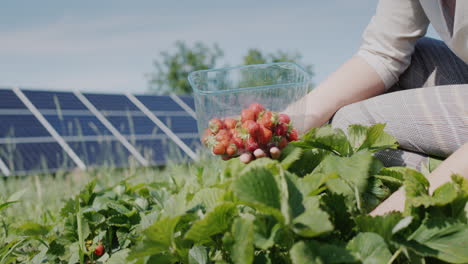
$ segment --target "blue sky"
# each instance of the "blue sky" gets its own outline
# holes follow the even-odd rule
[[[232,1],[198,0],[150,1],[90,0],[70,1],[50,0],[34,1],[16,0],[3,2],[0,11],[0,87],[18,86],[39,89],[67,90],[78,89],[85,91],[110,92],[130,91],[141,94],[147,90],[147,81],[144,74],[153,71],[152,62],[161,51],[171,50],[176,40],[183,40],[190,44],[199,41],[209,44],[218,43],[226,54],[220,65],[239,65],[248,48],[258,48],[266,52],[279,50],[302,53],[304,63],[314,65],[314,82],[319,83],[345,60],[353,55],[359,46],[362,33],[375,10],[377,1],[373,0],[350,1],[344,0],[312,1],[308,0],[286,1],[252,1],[242,0]],[[431,28],[429,35],[437,37]]]

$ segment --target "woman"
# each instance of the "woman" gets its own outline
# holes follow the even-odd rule
[[[397,138],[400,144],[400,150],[388,150],[375,154],[388,166],[404,165],[418,169],[429,155],[447,158],[429,177],[431,192],[440,185],[450,180],[451,173],[458,173],[468,178],[468,118],[468,29],[468,1],[444,0],[380,0],[376,13],[363,35],[363,42],[357,54],[345,63],[305,98],[310,108],[307,113],[306,128],[319,127],[332,118],[332,126],[346,130],[349,124],[371,125],[377,123],[387,123],[386,131]],[[375,209],[371,214],[376,215],[385,213],[392,210],[402,210],[404,206],[404,191],[400,189]],[[444,41],[423,38],[430,22]]]
[[[371,125],[377,123],[387,123],[386,131],[396,137],[400,144],[400,150],[389,150],[376,154],[387,166],[404,165],[418,169],[430,154],[447,159],[427,178],[430,182],[430,191],[450,180],[451,173],[458,173],[468,178],[468,118],[468,30],[468,1],[444,0],[380,0],[375,14],[363,35],[363,42],[356,56],[343,64],[340,68],[308,95],[308,104],[312,106],[308,113],[307,127],[321,126],[336,112],[332,120],[332,125],[346,130],[349,124]],[[404,190],[400,189],[375,209],[371,214],[378,215],[394,210],[402,211],[404,204]],[[444,41],[423,38],[430,22]]]

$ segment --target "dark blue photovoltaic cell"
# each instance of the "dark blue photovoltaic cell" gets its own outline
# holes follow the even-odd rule
[[[0,115],[1,122],[0,123],[0,137],[28,137],[51,136],[47,131],[37,119],[32,115]]]
[[[164,144],[162,140],[155,139],[151,140],[138,140],[134,143],[136,148],[145,158],[149,160],[154,164],[159,165],[163,164],[167,161],[166,160],[165,156],[167,151],[167,144]]]
[[[125,147],[118,141],[105,141],[101,142],[93,141],[86,142],[67,142],[70,146],[85,164],[90,167],[102,166],[109,167],[126,167],[128,164],[128,160],[131,155]]]
[[[12,90],[5,90],[1,89],[0,92],[0,109],[26,109],[26,107],[16,95]]]
[[[194,151],[201,146],[201,143],[198,137],[194,138],[183,138],[181,139],[188,147]]]
[[[76,165],[63,150],[58,143],[32,143],[28,144],[0,145],[0,157],[7,165],[12,172],[12,174],[23,174],[32,171],[36,172],[40,171],[44,172],[53,171],[60,169],[65,170],[76,167]]]
[[[147,108],[153,111],[177,111],[186,112],[177,103],[168,96],[148,96],[144,95],[146,96],[136,96]]]
[[[38,91],[28,91],[22,91],[34,105],[39,109],[50,109],[73,110],[87,110],[86,106],[72,93],[68,92],[60,92]]]
[[[194,112],[195,110],[195,105],[194,98],[190,96],[185,96],[179,95],[179,98],[183,101],[189,106],[191,107]]]
[[[43,115],[61,136],[90,136],[107,135],[111,135],[111,133],[96,117],[87,115],[72,116],[64,115],[66,116],[50,115]]]
[[[106,117],[112,124],[121,134],[128,135],[150,135],[159,134],[163,133],[150,119],[144,116],[133,116],[110,116]]]
[[[198,133],[196,120],[194,119],[190,116],[158,116],[163,123],[167,126],[175,133]]]
[[[85,93],[86,98],[99,110],[111,111],[113,110],[117,111],[134,110],[138,111],[138,109],[127,97],[123,95],[107,94],[97,94]]]

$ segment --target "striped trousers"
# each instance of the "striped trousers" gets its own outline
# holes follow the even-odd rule
[[[372,125],[376,123],[386,123],[385,131],[397,138],[400,147],[396,150],[384,150],[375,154],[387,166],[407,166],[419,170],[429,157],[445,158],[449,156],[468,140],[468,66],[460,59],[441,41],[424,37],[418,41],[409,67],[400,77],[398,83],[384,94],[359,102],[348,105],[340,109],[331,120],[332,126],[340,128],[345,131],[350,124]]]

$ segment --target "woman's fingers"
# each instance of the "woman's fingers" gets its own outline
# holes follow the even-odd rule
[[[239,158],[241,162],[247,164],[253,160],[256,159],[266,157],[268,156],[266,152],[264,150],[260,149],[256,149],[253,153],[245,153],[241,154]],[[277,147],[272,147],[269,152],[272,159],[279,159],[281,152],[279,148]]]
[[[279,158],[281,154],[281,152],[279,148],[277,147],[272,147],[270,150],[270,154],[272,159],[279,159]]]
[[[261,149],[256,149],[253,154],[254,154],[255,158],[261,158],[266,157],[266,153]]]
[[[250,153],[245,153],[241,154],[239,158],[241,162],[245,163],[246,164],[250,162],[253,158],[252,154]]]

